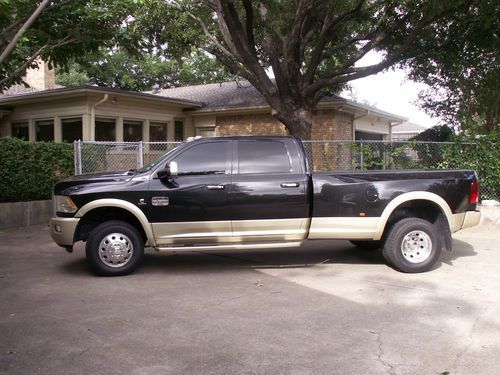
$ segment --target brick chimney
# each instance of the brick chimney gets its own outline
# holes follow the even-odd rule
[[[55,70],[49,68],[49,64],[42,60],[37,60],[38,68],[29,69],[26,71],[25,82],[31,87],[38,90],[47,90],[56,88],[55,79]]]

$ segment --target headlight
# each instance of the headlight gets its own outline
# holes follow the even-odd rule
[[[70,213],[74,213],[77,211],[77,207],[74,203],[69,196],[56,196],[58,195],[54,196],[55,204],[55,208],[56,212]]]

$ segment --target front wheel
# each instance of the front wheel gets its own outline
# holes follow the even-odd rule
[[[410,273],[416,273],[428,271],[439,259],[441,252],[441,246],[439,238],[433,225],[429,222],[425,220],[417,218],[405,218],[395,223],[389,230],[383,249],[383,255],[388,264],[403,272]]]
[[[144,253],[144,247],[142,237],[136,228],[126,222],[118,221],[108,221],[98,225],[89,235],[86,245],[86,256],[92,268],[97,274],[107,276],[117,276],[129,274],[135,270],[141,261]]]

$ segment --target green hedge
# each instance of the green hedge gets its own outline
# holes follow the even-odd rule
[[[443,156],[444,161],[440,165],[440,167],[449,168],[467,168],[474,169],[478,172],[480,191],[480,200],[491,199],[500,200],[500,149],[499,145],[500,137],[500,132],[496,132],[485,135],[473,136],[462,135],[454,137],[455,142],[471,142],[475,143],[474,147],[469,147],[464,149],[456,148],[447,149]]]
[[[74,170],[73,153],[73,145],[64,143],[29,142],[10,137],[0,138],[0,202],[9,202],[50,199],[54,183],[65,177],[73,175]]]

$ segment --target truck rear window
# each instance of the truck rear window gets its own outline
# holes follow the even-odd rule
[[[285,143],[277,141],[266,141],[261,140],[257,141],[238,141],[238,162],[239,174],[262,173],[291,173],[293,170],[289,153]]]

